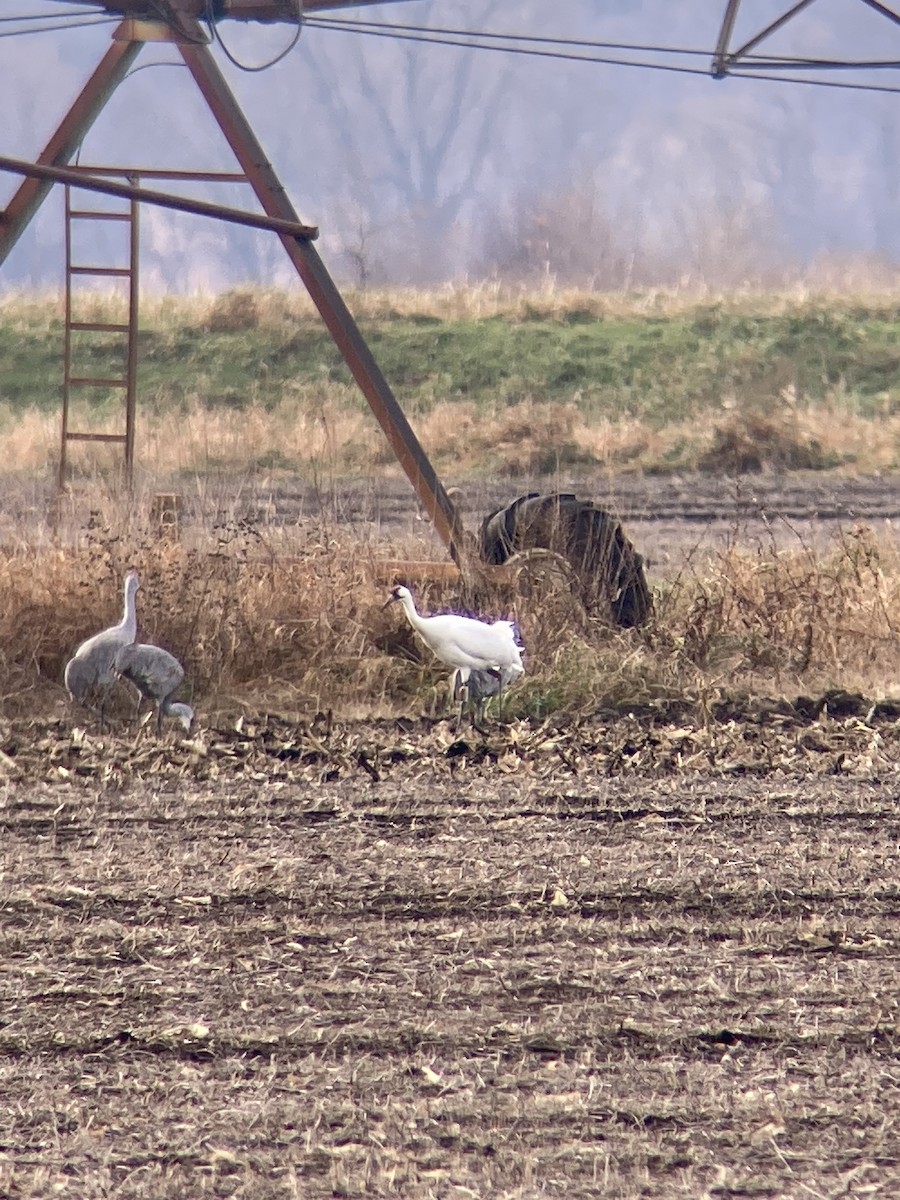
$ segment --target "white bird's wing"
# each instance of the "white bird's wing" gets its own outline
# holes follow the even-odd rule
[[[509,669],[512,673],[510,682],[524,672],[522,657],[523,648],[518,642],[518,630],[513,622],[503,620],[494,622],[491,628],[496,631],[504,646],[506,653],[504,659],[499,665],[504,670]],[[504,677],[504,687],[508,681]]]
[[[501,668],[501,680],[504,687],[509,687],[526,672],[520,658],[518,662],[512,662]]]
[[[508,663],[521,663],[521,652],[516,643],[514,626],[508,620],[490,624],[472,618],[454,614],[439,614],[414,622],[414,627],[438,659],[450,667],[469,669],[498,669]]]
[[[466,626],[452,630],[448,642],[460,659],[460,665],[470,666],[474,669],[498,669],[511,662],[520,661],[520,652],[508,629],[500,628],[477,621],[472,621]]]
[[[523,648],[519,640],[519,632],[517,627],[514,622],[507,620],[497,620],[489,627],[494,630],[499,640],[502,639],[515,646],[520,656]]]

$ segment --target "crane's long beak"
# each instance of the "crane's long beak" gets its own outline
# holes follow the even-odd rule
[[[388,607],[397,600],[397,597],[391,595],[385,602],[382,606],[382,611]]]

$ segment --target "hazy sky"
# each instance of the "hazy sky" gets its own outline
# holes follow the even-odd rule
[[[321,226],[320,251],[340,278],[431,283],[496,272],[577,277],[604,286],[715,279],[735,283],[784,268],[868,256],[890,263],[900,260],[897,171],[900,158],[900,95],[696,75],[407,41],[309,24],[283,62],[256,73],[243,72],[213,50],[304,219]],[[571,0],[555,7],[537,0],[405,0],[332,17],[473,31],[712,50],[726,0]],[[138,70],[121,87],[84,142],[81,160],[89,163],[233,169],[229,153],[183,66]],[[0,38],[1,153],[34,158],[108,44],[112,25]],[[282,284],[293,278],[276,239],[146,209],[142,217],[142,278],[150,290],[220,289],[242,281]],[[900,58],[900,30],[858,0],[816,0],[760,49],[772,54]],[[55,195],[3,268],[2,285],[58,287],[62,270],[62,210]],[[292,30],[222,22],[218,32],[235,57],[245,64],[264,64],[291,41]],[[740,43],[788,7],[788,0],[745,0],[733,42]],[[45,0],[9,0],[10,14],[44,13],[58,18],[68,7]],[[195,189],[197,194],[251,207],[246,188]],[[706,69],[709,55],[668,57],[642,52],[630,57]],[[900,88],[900,72],[884,70],[838,77]],[[136,65],[177,59],[171,47],[149,45]],[[622,50],[555,47],[574,54],[628,58]],[[0,187],[8,197],[18,181],[4,175]]]

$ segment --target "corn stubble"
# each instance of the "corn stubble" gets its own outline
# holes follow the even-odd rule
[[[683,1197],[895,1194],[900,1180],[889,1104],[897,1053],[895,894],[883,877],[896,855],[896,829],[883,792],[847,779],[698,778],[573,776],[560,760],[550,771],[538,755],[533,776],[411,759],[394,761],[380,783],[357,772],[324,786],[316,775],[261,785],[255,769],[188,787],[137,781],[125,793],[105,778],[24,787],[5,802],[0,866],[7,883],[0,933],[8,1014],[0,1030],[1,1189],[10,1196],[154,1197],[416,1197],[422,1200]]]
[[[738,528],[724,551],[658,586],[652,625],[620,631],[588,619],[565,588],[418,587],[421,605],[516,616],[527,644],[529,672],[485,737],[420,715],[443,710],[445,678],[383,603],[375,559],[403,555],[321,521],[281,531],[230,520],[186,530],[178,543],[122,512],[100,515],[68,545],[13,543],[0,556],[2,876],[7,882],[0,938],[7,1017],[1,1026],[0,1191],[29,1200],[70,1192],[81,1196],[414,1197],[426,1200],[768,1196],[896,1193],[900,1181],[889,1105],[899,1041],[895,982],[898,706],[872,700],[896,678],[897,554],[863,527],[845,531],[825,552],[749,544]],[[138,739],[129,725],[102,734],[65,709],[58,678],[72,646],[118,614],[121,578],[132,564],[141,571],[140,635],[167,645],[184,660],[205,725],[196,738]]]

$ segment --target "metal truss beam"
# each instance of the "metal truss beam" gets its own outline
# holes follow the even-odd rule
[[[288,234],[294,237],[313,239],[318,236],[318,228],[297,222],[268,216],[133,185],[100,178],[83,167],[54,167],[29,163],[0,155],[0,170],[97,193],[196,215],[208,217],[247,227]],[[246,181],[243,174],[225,175],[209,172],[206,176],[211,179],[228,179]],[[186,177],[195,178],[202,173],[182,172]],[[135,174],[146,174],[139,168],[133,168]],[[172,173],[158,172],[169,177]]]
[[[108,100],[139,54],[142,44],[138,42],[113,40],[111,45],[37,160],[39,165],[60,166],[68,163]],[[0,209],[0,266],[3,262],[53,186],[52,179],[27,176],[4,211]]]
[[[209,49],[205,33],[198,22],[188,18],[185,11],[195,0],[155,0],[156,12],[165,11],[167,19],[148,30],[146,21],[124,20],[118,27],[109,50],[41,155],[38,167],[60,168],[68,160],[145,43],[132,35],[139,28],[143,39],[160,35],[175,43],[267,216],[272,220],[283,245],[411,483],[419,501],[458,567],[465,566],[465,545],[461,520],[338,290],[310,240],[315,231],[301,221]],[[1,264],[54,183],[48,172],[28,176],[0,218],[0,260]],[[115,8],[121,13],[125,0],[119,0]],[[89,181],[79,172],[80,187]]]
[[[281,22],[298,23],[304,13],[362,7],[385,2],[382,0],[301,0],[251,0],[216,0],[213,6],[216,21],[224,19],[265,22]],[[83,4],[92,8],[103,7],[109,14],[156,21],[159,17],[158,6],[153,6],[146,0],[58,0],[64,3]],[[205,19],[209,10],[208,0],[168,0],[170,9],[179,17],[187,19]]]
[[[813,66],[821,67],[830,66],[837,68],[844,66],[864,67],[869,66],[896,66],[896,62],[850,63],[836,62],[827,64],[800,58],[781,57],[769,59],[757,57],[751,64],[746,61],[748,55],[812,4],[815,0],[798,0],[751,38],[734,50],[729,49],[741,0],[727,0],[726,7],[711,64],[711,75],[719,80],[741,65],[759,67],[769,66],[802,68]],[[900,25],[900,14],[880,0],[860,0],[868,7],[894,24]]]
[[[311,296],[422,504],[458,565],[462,555],[462,531],[459,516],[372,355],[344,301],[310,241],[281,234],[282,244]],[[267,215],[298,222],[294,208],[208,48],[199,40],[179,43],[179,51]]]

